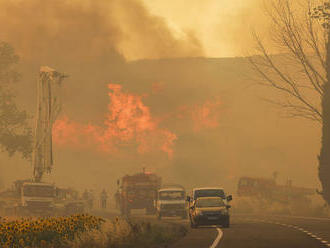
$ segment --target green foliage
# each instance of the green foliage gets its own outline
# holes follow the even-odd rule
[[[0,42],[0,146],[2,150],[7,152],[11,156],[17,152],[21,153],[24,158],[30,158],[32,147],[32,135],[31,129],[28,125],[28,116],[25,111],[19,110],[15,102],[15,96],[12,90],[12,84],[18,82],[20,77],[19,73],[15,70],[15,66],[18,62],[19,58],[15,53],[13,48],[9,44],[4,42]]]

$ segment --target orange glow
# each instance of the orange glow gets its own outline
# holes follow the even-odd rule
[[[142,96],[122,92],[122,85],[114,84],[108,84],[110,91],[108,94],[110,99],[104,127],[95,126],[91,124],[87,125],[82,125],[71,121],[66,117],[56,121],[53,130],[54,142],[59,145],[67,145],[79,148],[86,146],[89,147],[96,144],[100,151],[108,153],[114,153],[119,151],[121,147],[132,145],[137,145],[137,152],[142,154],[155,151],[161,151],[167,153],[168,157],[172,159],[174,142],[177,138],[175,134],[166,129],[158,128],[158,123],[151,115],[150,110],[142,101]]]
[[[158,127],[162,119],[174,118],[178,121],[185,119],[191,123],[190,127],[193,131],[198,132],[207,129],[217,128],[219,125],[219,120],[220,116],[219,112],[220,100],[209,100],[201,104],[196,104],[189,106],[182,106],[174,113],[158,118],[153,117],[148,106],[143,103],[143,96],[124,92],[121,85],[117,84],[108,84],[110,102],[108,105],[108,111],[104,122],[104,126],[98,126],[91,124],[85,125],[72,121],[67,117],[57,120],[53,129],[53,138],[55,143],[61,146],[69,146],[79,149],[88,149],[96,147],[98,151],[111,154],[117,154],[123,151],[125,147],[133,147],[140,154],[144,154],[159,151],[167,154],[168,158],[173,159],[175,142],[177,139],[177,135],[167,129]]]
[[[218,99],[214,101],[206,101],[204,104],[200,105],[195,105],[191,113],[192,119],[194,123],[194,130],[197,131],[204,129],[214,128],[218,127],[219,123],[219,107],[221,103]]]

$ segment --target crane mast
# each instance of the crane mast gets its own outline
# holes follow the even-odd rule
[[[61,109],[60,93],[60,89],[63,80],[66,76],[64,74],[60,73],[49,67],[43,65],[40,69],[38,84],[38,97],[36,119],[33,150],[32,160],[33,172],[33,178],[35,182],[41,182],[42,178],[45,173],[50,173],[53,165],[52,142],[52,127]]]

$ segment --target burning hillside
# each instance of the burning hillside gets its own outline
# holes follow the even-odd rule
[[[151,113],[150,108],[143,103],[143,95],[132,94],[123,92],[121,84],[108,84],[110,102],[108,105],[108,111],[105,116],[104,125],[100,126],[92,124],[82,124],[71,120],[66,116],[56,121],[53,130],[53,134],[55,143],[60,146],[65,146],[77,149],[90,149],[96,147],[98,151],[110,154],[121,154],[126,148],[132,148],[140,154],[144,154],[156,151],[166,153],[169,158],[173,157],[175,141],[178,135],[167,129],[160,126],[160,122],[165,119],[154,117]],[[208,101],[200,105],[186,106],[179,108],[179,114],[174,115],[170,114],[172,121],[181,121],[185,119],[189,121],[193,130],[197,132],[202,129],[213,128],[217,127],[219,117],[218,108],[220,101]]]
[[[117,153],[122,148],[129,146],[136,146],[137,152],[142,153],[152,152],[156,150],[164,152],[170,157],[173,155],[173,150],[174,142],[177,138],[175,134],[164,128],[160,128],[156,119],[152,117],[150,110],[142,101],[142,96],[122,92],[122,86],[115,84],[108,84],[110,91],[108,94],[110,98],[110,102],[108,106],[108,111],[103,127],[91,124],[85,125],[71,121],[66,116],[55,123],[53,131],[55,144],[64,145],[80,148],[97,146],[98,150],[107,153]]]

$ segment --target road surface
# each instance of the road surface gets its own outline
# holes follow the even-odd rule
[[[289,216],[265,216],[243,215],[231,215],[231,228],[225,228],[214,226],[200,227],[196,229],[191,229],[189,221],[176,218],[164,218],[160,221],[153,216],[137,215],[132,214],[132,218],[139,220],[139,219],[156,223],[174,223],[184,225],[189,231],[185,237],[170,246],[169,248],[323,248],[330,247],[330,218],[321,218]],[[103,214],[104,217],[111,218],[117,214],[111,214],[106,216]]]
[[[330,219],[316,218],[292,217],[280,216],[264,217],[259,217],[244,215],[237,215],[232,217],[232,223],[230,228],[204,227],[196,229],[191,229],[187,236],[171,246],[170,248],[220,248],[295,248],[311,248],[330,247]],[[188,223],[184,224],[188,227]]]

